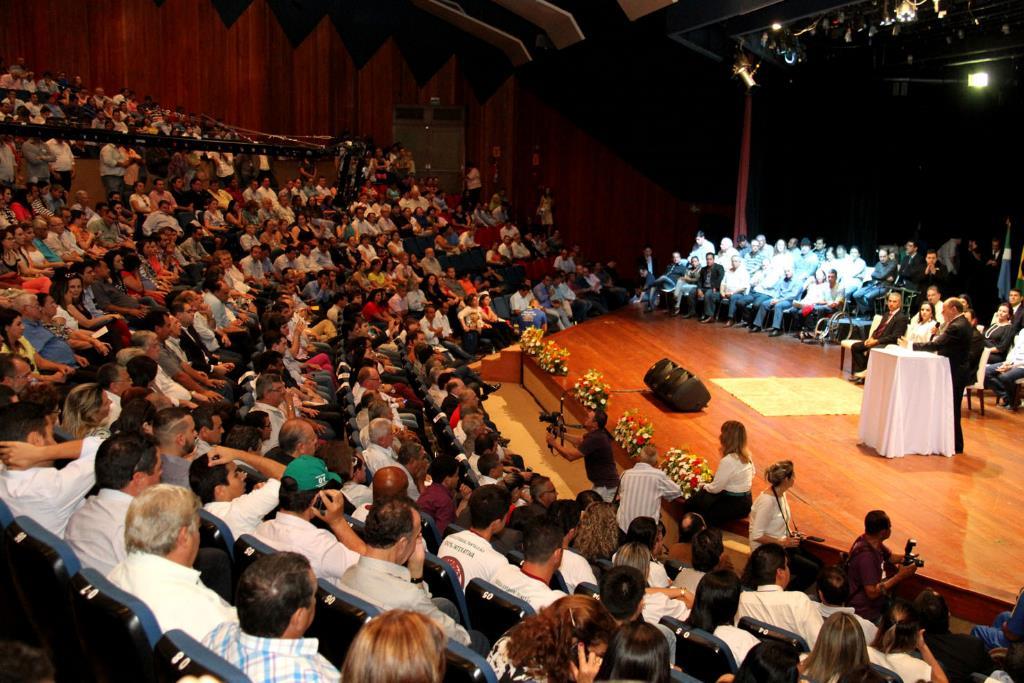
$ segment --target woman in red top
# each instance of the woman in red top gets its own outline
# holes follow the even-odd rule
[[[384,300],[384,290],[380,289],[375,289],[369,296],[362,310],[362,315],[369,323],[381,326],[387,326],[392,318],[387,309],[386,303]]]

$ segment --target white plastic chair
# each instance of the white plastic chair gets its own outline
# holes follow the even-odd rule
[[[984,385],[985,377],[985,371],[988,364],[988,359],[993,351],[993,347],[986,347],[981,356],[977,372],[975,384],[967,387],[966,389],[967,407],[970,412],[971,408],[971,398],[972,392],[979,392],[980,415],[985,416],[985,408],[984,399],[986,390]]]
[[[840,343],[840,371],[843,370],[846,351],[851,348],[856,342],[864,340],[854,339],[844,339]],[[882,321],[882,315],[875,315],[872,320],[872,322],[868,333],[867,338],[871,338],[871,337]]]

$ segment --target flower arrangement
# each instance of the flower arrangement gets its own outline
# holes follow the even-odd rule
[[[537,363],[542,369],[551,374],[564,376],[568,374],[568,360],[570,353],[567,349],[560,347],[553,341],[548,341],[542,348],[537,355]]]
[[[598,409],[606,410],[609,398],[610,387],[604,380],[603,374],[591,368],[573,385],[572,394],[585,406],[591,410]]]
[[[540,328],[532,327],[528,327],[521,333],[520,343],[522,351],[531,356],[537,356],[543,348],[543,344],[542,339],[545,332]]]
[[[684,448],[670,448],[666,453],[662,468],[671,479],[679,485],[683,493],[683,499],[689,499],[697,490],[701,484],[710,482],[713,478],[713,473],[707,460],[698,456]]]
[[[615,440],[630,456],[635,458],[642,448],[653,439],[654,429],[650,420],[640,414],[637,409],[630,409],[625,412],[617,422],[613,431],[613,436]]]

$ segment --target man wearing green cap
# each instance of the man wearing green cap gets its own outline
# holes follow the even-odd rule
[[[329,471],[324,461],[313,456],[303,455],[291,461],[283,473],[279,495],[279,509],[274,519],[262,522],[253,533],[254,537],[278,551],[296,552],[308,558],[316,575],[340,587],[340,578],[366,551],[366,546],[343,518],[344,497],[340,489],[327,487],[342,485],[341,479],[336,473]],[[329,526],[331,531],[318,528],[310,521],[316,517]]]

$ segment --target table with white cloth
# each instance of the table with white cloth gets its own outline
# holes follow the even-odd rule
[[[939,454],[949,456],[954,454],[954,421],[952,380],[948,358],[931,353],[911,350],[893,345],[875,349],[870,353],[860,415],[859,440],[886,457],[901,457],[907,454]]]

